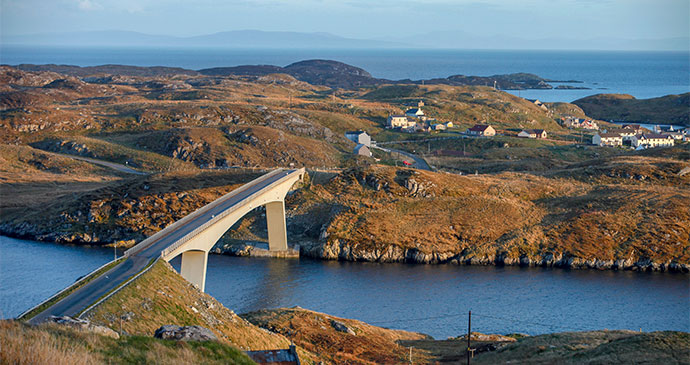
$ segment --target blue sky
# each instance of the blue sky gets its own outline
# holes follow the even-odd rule
[[[128,30],[146,33],[182,36],[198,35],[231,30],[253,29],[273,31],[324,32],[352,38],[393,38],[438,31],[461,32],[472,34],[507,35],[529,39],[536,39],[548,37],[583,39],[602,37],[607,38],[647,39],[689,36],[690,0],[380,0],[376,1],[356,0],[237,0],[233,1],[197,0],[0,0],[1,29],[4,35],[95,30]]]

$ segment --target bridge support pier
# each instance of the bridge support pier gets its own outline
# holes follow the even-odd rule
[[[285,251],[288,249],[287,240],[286,224],[284,200],[282,198],[280,201],[276,201],[265,204],[266,210],[269,250],[272,251]]]
[[[194,250],[189,251],[182,252],[181,268],[180,272],[181,276],[199,288],[203,292],[205,289],[205,280],[207,265],[207,261],[208,255],[206,251]]]

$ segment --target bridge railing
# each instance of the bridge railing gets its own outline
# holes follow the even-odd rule
[[[282,169],[277,169],[254,180],[226,194],[212,202],[200,208],[149,237],[140,243],[125,251],[124,256],[130,256],[148,247],[154,242],[166,235],[170,232],[175,230],[176,228],[185,224],[199,215],[204,214],[207,210],[211,209],[222,202],[223,200],[238,194],[247,189],[254,184],[269,178],[283,171]]]
[[[168,247],[161,251],[161,257],[165,257],[172,253],[191,239],[202,232],[215,223],[249,203],[257,197],[265,193],[274,187],[284,182],[286,178],[290,177],[296,173],[303,174],[305,170],[302,168],[294,171],[282,178],[270,184],[264,188],[252,194],[239,203],[225,210],[218,214],[213,218],[204,223],[184,236]],[[223,200],[244,191],[252,185],[273,176],[285,170],[276,170],[257,179],[223,196],[207,206],[208,206],[217,202],[219,203]]]

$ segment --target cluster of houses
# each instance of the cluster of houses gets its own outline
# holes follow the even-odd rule
[[[594,135],[592,139],[592,144],[600,146],[630,146],[637,149],[653,148],[658,147],[668,147],[673,146],[677,140],[685,141],[690,140],[689,136],[684,131],[662,131],[652,132],[647,129],[635,124],[623,125],[622,128],[608,129]]]
[[[594,130],[599,130],[599,127],[597,123],[591,120],[569,116],[561,118],[562,125],[568,128],[578,128]]]
[[[416,108],[410,108],[402,115],[390,115],[387,120],[387,127],[390,128],[412,133],[417,132],[425,132],[445,130],[453,126],[453,122],[439,122],[432,118],[428,118],[424,113],[422,109],[424,105],[424,101],[419,101]]]
[[[490,125],[478,124],[466,130],[467,135],[475,136],[490,137],[496,135],[496,130]],[[518,133],[517,137],[524,138],[539,139],[543,139],[547,138],[547,132],[542,129],[525,129]]]

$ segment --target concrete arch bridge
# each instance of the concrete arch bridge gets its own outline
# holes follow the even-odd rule
[[[264,175],[223,196],[172,224],[126,251],[123,259],[109,263],[80,279],[68,287],[23,313],[18,318],[34,323],[39,323],[47,320],[52,316],[82,316],[144,272],[154,260],[161,259],[169,261],[180,254],[182,258],[181,275],[204,291],[208,252],[226,231],[251,210],[265,205],[268,230],[269,251],[283,251],[288,249],[287,242],[284,199],[295,183],[301,180],[305,173],[305,169],[278,169]],[[102,269],[112,265],[108,270]]]
[[[124,255],[131,256],[155,247],[160,249],[160,258],[169,261],[181,254],[181,275],[204,291],[205,283],[208,253],[221,237],[226,232],[238,221],[255,208],[265,205],[268,234],[269,251],[284,251],[288,250],[284,198],[295,183],[303,178],[305,169],[295,170],[275,170],[254,180],[231,192],[174,223],[128,250]]]

